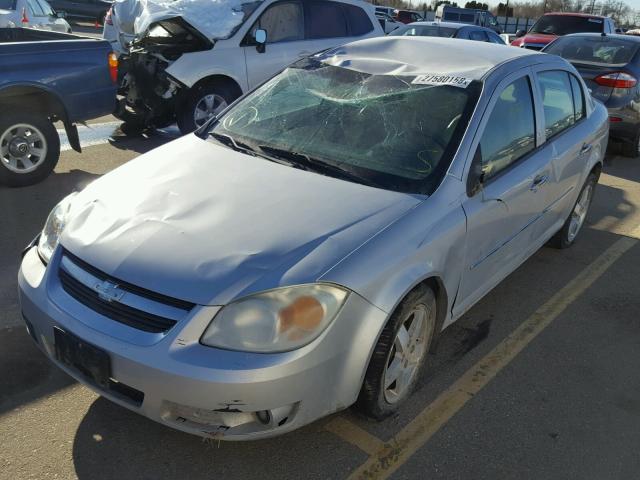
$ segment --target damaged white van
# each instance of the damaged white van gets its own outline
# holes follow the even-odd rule
[[[148,127],[162,128],[176,121],[182,133],[191,132],[220,112],[241,95],[259,85],[293,62],[317,52],[359,39],[384,35],[372,5],[359,0],[270,0],[247,2],[243,0],[177,0],[160,3],[149,0],[117,0],[107,16],[104,35],[122,54],[120,65],[125,72],[119,92],[121,96],[115,115],[124,121],[125,133]]]

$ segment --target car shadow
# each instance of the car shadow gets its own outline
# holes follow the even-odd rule
[[[142,154],[161,146],[180,137],[181,134],[175,125],[163,129],[151,130],[146,130],[138,134],[132,135],[126,135],[120,129],[116,129],[112,135],[108,139],[109,144],[118,149],[122,150],[131,151]]]

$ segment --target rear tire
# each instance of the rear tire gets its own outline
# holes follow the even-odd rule
[[[182,102],[177,112],[177,120],[178,126],[182,134],[187,134],[194,131],[205,123],[210,117],[219,113],[236,99],[237,97],[233,90],[226,85],[218,83],[206,83],[197,86],[188,91],[184,102]]]
[[[396,308],[383,330],[374,349],[356,405],[356,408],[366,415],[379,420],[383,419],[396,412],[412,392],[423,368],[434,336],[436,323],[436,302],[434,292],[427,285],[420,285],[410,292]]]
[[[568,248],[574,244],[586,220],[589,208],[592,202],[597,182],[597,177],[594,173],[590,173],[581,190],[570,214],[563,226],[552,238],[549,242],[550,246],[561,249]]]
[[[0,118],[0,185],[12,187],[19,187],[35,184],[45,179],[53,170],[58,162],[60,151],[60,141],[57,131],[47,117],[30,112],[4,113]]]

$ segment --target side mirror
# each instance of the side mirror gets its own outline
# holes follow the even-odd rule
[[[260,53],[264,53],[266,49],[267,35],[267,34],[266,30],[262,29],[257,29],[254,35],[254,39],[256,44],[256,50]]]
[[[521,29],[517,31],[515,35],[517,39],[518,38],[523,37],[526,33],[526,31]]]
[[[55,13],[55,17],[58,18],[63,19],[67,17],[67,15],[65,11],[56,11]]]
[[[475,196],[478,192],[482,190],[485,175],[482,166],[480,149],[479,145],[474,156],[467,180],[467,195],[471,197]]]

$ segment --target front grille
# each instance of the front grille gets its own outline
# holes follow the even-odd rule
[[[180,312],[183,317],[195,306],[194,304],[162,295],[118,280],[91,266],[66,251],[63,255],[63,261],[59,270],[59,277],[61,285],[65,292],[77,301],[96,312],[110,319],[145,332],[156,333],[166,332],[177,323],[175,312]],[[164,308],[173,313],[169,316],[164,316],[131,306],[125,303],[125,298],[110,301],[102,298],[96,290],[88,285],[91,281],[95,283],[107,281],[117,285],[118,289],[144,303],[154,306],[156,310]],[[80,272],[82,276],[86,275],[85,281],[70,271],[69,264],[65,268],[65,258],[71,261],[76,274]]]

